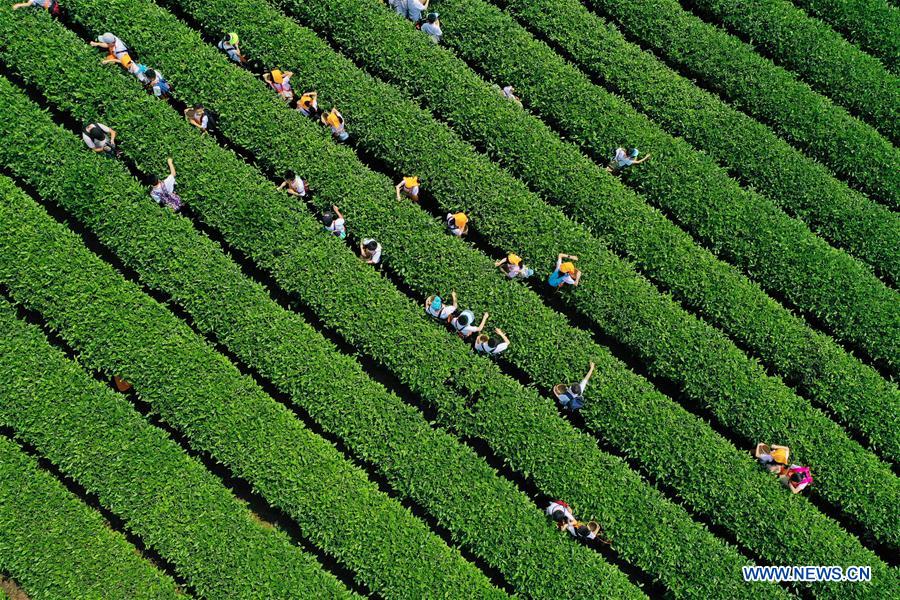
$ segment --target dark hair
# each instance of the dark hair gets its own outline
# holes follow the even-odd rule
[[[488,344],[491,348],[496,348],[502,341],[502,339],[497,336],[493,335],[489,337]]]
[[[291,170],[287,170],[284,175],[284,179],[287,180],[293,180],[296,176],[295,172]]]
[[[577,383],[573,385],[572,384],[571,389],[572,393],[576,395],[580,395],[582,391],[580,383]]]
[[[323,222],[326,226],[330,226],[333,222],[335,218],[335,216],[330,212],[326,212],[323,216]]]
[[[94,140],[98,141],[106,139],[106,133],[98,124],[94,123],[89,125],[87,130],[90,137]]]
[[[205,109],[203,105],[201,104],[199,104],[194,107],[195,112],[196,111],[201,111],[205,112]]]
[[[557,509],[552,513],[551,518],[556,521],[559,522],[566,520],[566,516],[564,511],[559,509]]]
[[[438,14],[436,13],[432,13],[428,14],[426,19],[428,23],[432,23],[432,24],[436,22],[438,18]]]
[[[152,69],[148,69],[145,73],[145,75],[148,79],[152,81],[158,77],[158,75],[156,71]]]
[[[462,314],[457,318],[457,322],[461,325],[465,327],[465,326],[469,325],[469,319],[468,315]]]
[[[795,472],[790,475],[790,480],[796,483],[800,483],[804,478],[803,474],[799,472]]]
[[[370,240],[365,246],[366,249],[374,252],[377,248],[378,243],[374,240]]]
[[[585,525],[579,525],[576,529],[576,533],[581,537],[587,538],[591,533],[590,528]]]
[[[155,186],[161,182],[160,177],[154,174],[150,174],[148,178],[149,181],[151,186]]]

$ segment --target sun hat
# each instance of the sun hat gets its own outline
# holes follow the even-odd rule
[[[573,263],[569,262],[563,262],[560,267],[560,271],[563,273],[570,274],[575,272],[575,268]]]
[[[513,253],[510,253],[507,258],[508,262],[513,265],[518,266],[520,265],[522,258],[517,255]]]

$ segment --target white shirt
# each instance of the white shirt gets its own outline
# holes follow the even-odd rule
[[[82,139],[90,149],[103,148],[109,145],[111,131],[109,127],[99,123],[90,125],[99,127],[105,134],[107,134],[104,140],[95,141],[88,133],[82,131]]]
[[[377,264],[381,261],[382,247],[380,244],[376,243],[376,248],[367,259],[371,264]],[[375,240],[368,238],[363,240],[363,246]]]
[[[483,352],[492,355],[499,355],[509,347],[509,343],[505,342],[502,342],[492,349],[489,344],[489,340],[482,342],[476,342],[475,347],[475,351]]]
[[[506,98],[513,99],[514,95],[512,90],[512,86],[507,86],[503,88],[502,89],[503,93]]]
[[[343,218],[337,218],[332,221],[332,225],[326,226],[326,229],[332,232],[340,232],[344,231],[344,227],[345,221]]]
[[[466,326],[460,327],[458,321],[454,321],[453,324],[454,328],[464,337],[467,337],[473,333],[478,331],[478,327],[473,322]]]
[[[556,502],[551,502],[549,506],[547,507],[546,512],[547,515],[552,517],[553,513],[559,510],[563,511],[567,520],[569,521],[573,521],[574,517],[571,512],[570,509]]]
[[[522,272],[523,268],[519,265],[515,265],[511,263],[507,262],[505,265],[507,274],[505,275],[511,279],[515,278]]]
[[[440,27],[437,23],[429,23],[427,22],[421,25],[421,31],[427,34],[436,40],[439,40],[442,36],[442,31]]]
[[[127,46],[123,43],[121,39],[113,35],[114,41],[109,50],[112,54],[118,58],[121,58],[122,55],[128,52]],[[98,40],[105,43],[102,39]]]
[[[442,304],[441,308],[436,312],[432,308],[430,303],[426,309],[426,312],[433,317],[445,320],[457,309],[457,305],[450,305]]]
[[[614,160],[620,168],[632,165],[635,161],[629,156],[623,148],[617,148],[615,155]]]
[[[406,4],[407,4],[407,14],[408,18],[414,22],[420,21],[423,12],[426,8],[424,4],[418,0],[408,0]]]
[[[169,175],[158,185],[151,189],[150,194],[158,203],[163,203],[162,192],[163,190],[170,194],[174,192],[176,181],[175,176]]]
[[[306,197],[306,189],[303,180],[299,176],[295,176],[295,178],[288,182],[288,186],[301,197]]]

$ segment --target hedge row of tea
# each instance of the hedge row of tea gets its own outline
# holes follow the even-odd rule
[[[84,504],[67,490],[54,476],[39,467],[37,461],[6,436],[0,436],[0,571],[11,577],[35,598],[63,598],[82,600],[100,597],[115,600],[148,600],[185,598],[177,593],[174,582],[137,553],[135,548],[121,535],[108,528],[101,515]],[[11,329],[7,329],[11,334],[3,340],[15,339]],[[6,186],[0,182],[0,186],[6,194]],[[20,367],[11,367],[10,374]],[[0,360],[8,358],[4,352]]]
[[[128,528],[168,561],[199,596],[210,598],[304,598],[324,589],[338,597],[352,597],[332,575],[325,573],[314,558],[297,547],[282,533],[255,522],[246,508],[197,460],[191,458],[160,429],[152,426],[127,402],[66,359],[62,352],[49,346],[39,329],[17,319],[10,304],[0,299],[0,322],[3,328],[2,350],[3,394],[0,403],[0,423],[14,431],[122,519]],[[40,272],[47,261],[78,238],[58,239],[57,231],[64,231],[19,190],[4,194],[0,217],[8,225],[2,229],[3,251],[11,261],[21,256]],[[71,302],[80,295],[94,293],[89,285],[72,292]],[[9,189],[9,180],[3,180],[3,190]]]

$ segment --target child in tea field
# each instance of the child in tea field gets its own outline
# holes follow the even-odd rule
[[[483,329],[489,317],[489,313],[485,312],[479,325],[477,326],[474,325],[474,313],[469,310],[464,310],[457,316],[450,321],[451,325],[464,340],[475,333],[480,333]]]
[[[533,270],[528,268],[521,264],[523,259],[514,253],[510,253],[507,257],[494,263],[498,267],[505,273],[507,278],[511,279],[520,278],[524,279],[529,277],[533,274]]]
[[[182,205],[182,199],[175,193],[176,177],[176,171],[172,159],[168,157],[167,162],[169,169],[169,174],[163,181],[154,175],[152,179],[152,186],[150,192],[151,197],[159,204],[171,208],[174,212],[178,212]]]
[[[467,216],[464,212],[459,212],[455,213],[448,213],[446,216],[447,225],[451,234],[460,237],[464,235],[468,232],[468,222],[469,220]]]
[[[427,298],[425,302],[426,312],[433,317],[448,322],[453,315],[457,310],[458,306],[457,297],[455,292],[451,292],[452,304],[448,305],[438,296],[431,296]]]
[[[345,125],[344,120],[341,114],[334,106],[330,111],[325,111],[320,117],[320,121],[324,124],[329,126],[333,137],[335,141],[342,142],[346,141],[349,136],[345,129]]]
[[[382,252],[382,246],[375,240],[371,238],[366,238],[361,241],[360,246],[360,256],[368,264],[375,266],[380,264]]]
[[[289,194],[297,197],[304,198],[309,194],[309,187],[307,182],[295,174],[291,169],[285,172],[283,181],[278,188],[279,190],[284,189]]]
[[[494,329],[496,335],[489,336],[485,335],[479,335],[476,340],[474,347],[475,351],[494,356],[499,355],[509,347],[510,341],[504,332],[498,328]]]
[[[332,206],[333,212],[326,212],[323,216],[323,222],[325,229],[341,239],[345,239],[346,235],[345,219],[336,206]]]
[[[238,63],[242,63],[246,60],[241,53],[239,45],[240,41],[237,33],[229,32],[217,45],[217,47],[228,55],[231,60]]]
[[[12,5],[12,10],[17,10],[24,7],[32,6],[45,9],[53,15],[58,16],[60,13],[60,6],[57,0],[28,0],[28,1],[17,3]]]
[[[317,102],[318,95],[316,91],[310,91],[303,93],[297,103],[296,109],[305,116],[312,118],[316,118],[320,116],[320,111]]]
[[[116,153],[116,143],[115,143],[117,132],[109,127],[96,121],[85,126],[82,132],[82,138],[88,148],[97,153],[105,153],[105,156],[114,157]]]
[[[546,514],[552,518],[556,522],[559,529],[562,530],[571,522],[575,522],[575,519],[568,504],[560,500],[552,500],[546,509]]]
[[[616,174],[620,172],[624,169],[633,165],[642,163],[649,159],[651,155],[647,154],[643,159],[637,159],[639,152],[637,148],[633,148],[627,152],[624,148],[619,147],[616,150],[613,158],[607,167],[607,171],[611,173]]]
[[[164,99],[168,97],[172,90],[171,86],[159,71],[148,69],[145,74],[147,81],[145,84],[145,88],[149,91],[151,91],[155,97]]]
[[[573,262],[563,262],[563,258],[567,258],[571,261],[578,261],[577,256],[560,253],[557,260],[555,269],[548,279],[549,286],[559,289],[565,285],[577,286],[580,282],[581,272],[575,268]]]
[[[583,406],[583,395],[588,383],[592,376],[595,369],[595,364],[591,361],[588,373],[579,383],[569,385],[561,384],[554,386],[553,392],[563,407],[573,412],[579,409]]]
[[[195,107],[190,107],[184,110],[184,114],[189,123],[201,130],[204,134],[208,133],[210,128],[214,125],[215,119],[202,105],[198,105]]]
[[[770,448],[767,444],[759,443],[755,450],[755,456],[761,465],[771,472],[776,473],[780,473],[784,467],[788,464],[790,456],[790,449],[785,446],[774,445]]]
[[[423,4],[420,0],[391,0],[391,5],[397,13],[409,19],[415,23],[419,21],[424,11],[427,10],[430,0],[426,0]]]
[[[423,22],[419,23],[419,29],[429,37],[433,43],[438,44],[442,38],[442,31],[438,13],[430,13]]]
[[[96,47],[107,49],[109,58],[121,59],[123,55],[129,53],[129,49],[120,38],[109,32],[101,34],[98,38],[98,41],[91,41],[89,45]]]
[[[587,541],[591,541],[596,540],[601,531],[601,528],[598,522],[592,520],[587,523],[585,523],[575,520],[573,523],[569,524],[566,528],[573,537]]]
[[[404,177],[395,187],[397,201],[401,200],[401,194],[414,202],[418,202],[419,198],[420,181],[417,176],[413,176],[409,177]]]
[[[274,90],[285,100],[289,102],[293,101],[294,95],[290,80],[293,74],[291,71],[282,71],[274,68],[272,71],[264,74],[263,78],[270,87]]]
[[[797,494],[804,490],[813,481],[810,468],[792,464],[789,468],[784,469],[779,477],[780,481],[794,494]]]

